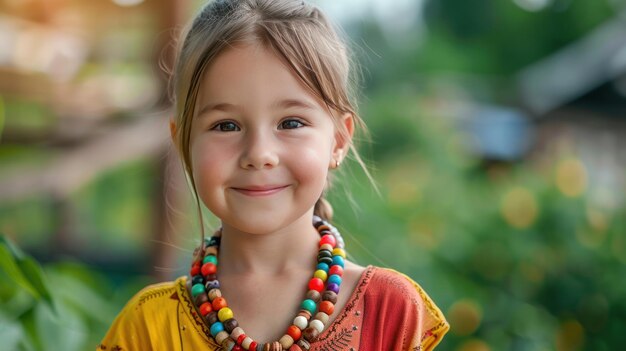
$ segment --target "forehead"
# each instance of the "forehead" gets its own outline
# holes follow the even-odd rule
[[[200,101],[223,102],[238,104],[255,104],[270,103],[274,101],[288,99],[304,99],[320,108],[323,106],[322,102],[303,84],[290,67],[273,52],[259,44],[246,44],[228,48],[216,57],[206,71],[201,80],[199,96]]]

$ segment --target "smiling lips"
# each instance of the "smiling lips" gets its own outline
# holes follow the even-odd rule
[[[265,196],[273,194],[278,192],[287,187],[288,185],[271,185],[267,186],[248,186],[244,188],[232,188],[235,190],[245,195],[252,196]]]

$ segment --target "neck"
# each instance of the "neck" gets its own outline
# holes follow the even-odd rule
[[[219,257],[220,261],[220,274],[229,275],[245,275],[249,274],[262,275],[278,275],[297,270],[309,271],[315,265],[319,239],[319,234],[312,224],[312,210],[290,224],[275,231],[267,233],[247,233],[223,223]]]

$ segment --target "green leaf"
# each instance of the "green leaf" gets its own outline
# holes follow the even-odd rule
[[[18,265],[26,278],[41,297],[49,305],[53,312],[55,312],[54,306],[50,291],[43,271],[41,267],[32,257],[26,257],[17,261]]]
[[[17,245],[11,240],[3,234],[0,234],[0,245],[6,247],[14,258],[16,259],[20,259],[24,257],[25,255]]]
[[[0,267],[9,277],[12,281],[14,283],[21,287],[28,292],[37,299],[41,297],[37,289],[26,279],[15,258],[10,250],[4,244],[0,244]]]

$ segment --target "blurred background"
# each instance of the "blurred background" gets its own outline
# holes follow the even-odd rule
[[[317,0],[317,4],[344,29],[363,69],[360,112],[372,132],[372,142],[359,144],[382,193],[379,197],[355,162],[348,161],[329,198],[335,209],[335,223],[345,235],[350,254],[357,263],[390,267],[405,272],[422,285],[446,315],[453,327],[437,350],[474,351],[509,350],[616,350],[624,346],[626,323],[626,2],[622,0],[342,0]],[[7,350],[93,350],[124,303],[145,284],[186,275],[191,253],[199,239],[198,219],[178,159],[169,142],[166,70],[172,59],[171,41],[205,1],[123,0],[4,0],[0,4],[0,269],[0,340]],[[217,223],[207,212],[209,226]]]

